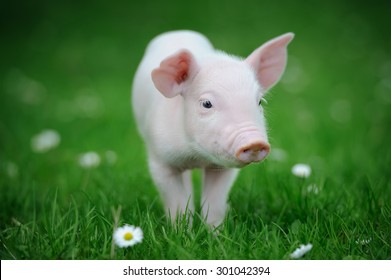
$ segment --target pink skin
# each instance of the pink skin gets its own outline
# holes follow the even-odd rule
[[[262,107],[258,105],[265,92],[278,81],[284,70],[287,57],[286,47],[293,37],[291,32],[269,41],[256,50],[244,60],[216,51],[205,37],[200,34],[189,31],[177,31],[161,35],[151,42],[135,76],[133,87],[133,108],[140,133],[143,137],[147,147],[151,175],[161,194],[166,207],[166,214],[173,219],[187,210],[193,212],[191,175],[190,170],[194,168],[201,168],[203,172],[202,212],[207,223],[217,227],[225,217],[227,196],[238,173],[238,168],[265,159],[270,150]]]

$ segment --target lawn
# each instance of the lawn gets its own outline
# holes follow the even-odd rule
[[[1,3],[0,14],[1,41],[0,50],[0,259],[289,259],[292,252],[302,244],[312,243],[313,249],[302,258],[307,259],[391,259],[391,37],[389,31],[388,13],[391,7],[386,1],[377,1],[366,4],[355,1],[329,1],[312,4],[308,1],[266,1],[244,0],[237,4],[203,0],[185,4],[180,1],[148,1],[133,3],[124,0],[109,5],[107,1],[39,1],[29,3]],[[133,75],[149,40],[159,33],[174,29],[192,29],[204,33],[217,48],[244,57],[264,42],[281,34],[291,31],[297,35],[289,47],[288,67],[282,81],[268,93],[265,109],[272,152],[264,163],[244,167],[231,192],[229,198],[230,210],[218,234],[210,231],[196,214],[192,228],[184,222],[175,227],[166,221],[161,201],[148,173],[144,147],[136,129],[130,105],[130,91]],[[143,243],[124,249],[112,246],[112,237],[117,218],[119,226],[129,224],[141,227],[144,233]],[[32,146],[32,137],[47,129],[56,130],[61,140],[52,150],[37,153]],[[91,150],[101,157],[96,167],[86,168],[80,165],[80,156]],[[307,163],[313,170],[308,178],[299,178],[292,174],[291,169],[297,163]],[[193,176],[199,200],[200,174],[196,171]]]

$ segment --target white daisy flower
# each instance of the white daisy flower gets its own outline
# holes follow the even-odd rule
[[[298,248],[291,254],[290,255],[291,258],[297,259],[302,257],[303,256],[312,249],[313,245],[309,243],[310,244],[305,245],[301,244],[299,248]]]
[[[54,130],[47,129],[36,135],[31,139],[31,146],[33,151],[37,153],[43,153],[55,148],[59,145],[60,141],[60,136],[58,132]]]
[[[91,151],[83,154],[79,157],[79,162],[80,166],[87,169],[99,166],[99,165],[101,161],[100,156],[95,152]]]
[[[372,240],[372,238],[367,238],[369,239],[358,239],[356,240],[356,244],[362,245],[366,245],[370,243]]]
[[[143,233],[140,227],[136,227],[132,225],[126,225],[124,226],[116,229],[113,235],[114,242],[115,242],[117,246],[122,247],[127,247],[132,246],[138,243],[141,243],[143,239]]]
[[[291,170],[294,175],[298,177],[305,178],[309,177],[311,173],[311,167],[309,165],[300,163],[295,165],[294,165]]]

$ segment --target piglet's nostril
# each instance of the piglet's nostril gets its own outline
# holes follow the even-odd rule
[[[268,154],[270,150],[270,148],[269,144],[261,142],[257,142],[245,146],[241,148],[237,151],[236,156],[239,160],[245,163],[258,162],[264,159]]]
[[[246,148],[242,151],[245,153],[254,152],[258,152],[262,150],[264,148],[260,145],[254,145],[256,146],[252,146],[248,148]]]

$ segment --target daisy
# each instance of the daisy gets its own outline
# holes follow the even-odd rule
[[[310,166],[306,164],[301,164],[301,163],[293,166],[291,171],[292,171],[293,174],[298,177],[305,178],[309,177],[311,173],[311,168]]]
[[[372,240],[372,238],[367,238],[369,239],[358,239],[356,240],[356,244],[365,245],[369,244]]]
[[[47,129],[36,135],[31,139],[31,146],[33,151],[37,153],[43,153],[48,151],[58,146],[60,142],[60,136],[58,132],[54,130]]]
[[[126,225],[124,226],[116,229],[113,235],[114,242],[115,242],[117,246],[122,247],[127,247],[132,246],[138,243],[141,243],[143,238],[143,233],[140,227],[136,227],[132,225]]]
[[[95,152],[91,152],[93,151],[82,154],[79,158],[79,163],[81,167],[86,168],[91,168],[99,166],[99,165],[101,161],[100,156]]]
[[[297,259],[302,257],[303,256],[313,248],[312,244],[308,243],[310,244],[305,245],[301,244],[299,248],[298,248],[291,254],[290,255],[291,258]]]

